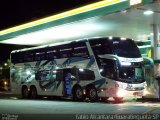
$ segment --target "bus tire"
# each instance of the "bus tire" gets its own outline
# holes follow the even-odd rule
[[[30,89],[30,98],[33,99],[37,99],[37,91],[36,87],[32,86]]]
[[[81,101],[85,99],[85,98],[83,94],[83,90],[81,86],[77,85],[73,88],[73,100],[77,101]]]
[[[123,101],[123,97],[113,97],[116,102],[122,102]]]
[[[29,98],[29,92],[27,86],[23,86],[22,89],[22,98],[25,99]]]
[[[97,89],[93,86],[89,86],[87,90],[87,95],[89,99],[89,100],[94,102],[98,100],[98,98]]]

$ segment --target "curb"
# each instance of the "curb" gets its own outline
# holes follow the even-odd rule
[[[160,98],[137,98],[137,102],[160,102]]]

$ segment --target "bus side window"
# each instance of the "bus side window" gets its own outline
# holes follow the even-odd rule
[[[101,39],[98,39],[90,41],[90,43],[94,53],[97,55],[110,54],[112,54],[112,48],[109,40],[107,38],[103,39],[105,38]]]
[[[71,57],[72,51],[72,49],[70,45],[63,45],[59,46],[59,51],[58,49],[59,53],[59,57],[62,58],[66,58]]]
[[[45,57],[45,52],[36,52],[35,55],[35,61],[39,61],[47,59]]]
[[[23,58],[23,53],[20,52],[18,55],[18,57],[16,59],[18,58],[18,63],[22,63],[24,61]]]
[[[23,61],[23,53],[22,52],[18,52],[16,53],[12,53],[11,56],[11,62],[14,63],[22,63]]]
[[[102,54],[102,50],[101,46],[102,48],[101,44],[97,44],[93,46],[92,45],[93,52],[98,55],[98,54]]]
[[[24,52],[24,62],[32,62],[34,59],[34,54],[29,52],[30,53],[26,53],[26,55]]]
[[[46,52],[46,59],[49,60],[53,60],[57,58],[58,57],[57,54],[57,50],[55,49],[53,49]]]
[[[104,51],[105,51],[105,54],[113,54],[113,50],[112,45],[110,40],[107,40],[102,43]]]
[[[89,53],[86,45],[85,42],[78,42],[73,44],[72,45],[73,49],[72,56],[75,57],[79,57],[88,58],[89,57]]]

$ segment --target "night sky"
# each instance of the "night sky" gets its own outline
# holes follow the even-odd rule
[[[6,29],[11,27],[29,22],[52,15],[56,14],[69,10],[85,5],[95,2],[99,1],[101,0],[5,0],[2,2],[1,0],[0,7],[0,30]],[[21,46],[0,44],[0,56],[1,54],[0,60],[0,64],[7,59],[9,59],[9,55],[12,50],[17,49],[25,48],[28,46]]]
[[[65,11],[73,9],[78,7],[81,6],[92,3],[96,1],[101,1],[99,0],[6,0],[0,3],[0,24],[0,30],[10,27],[28,22],[45,17],[59,13]]]

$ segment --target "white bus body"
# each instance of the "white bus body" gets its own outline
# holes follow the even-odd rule
[[[11,54],[11,65],[10,76],[11,90],[16,94],[21,94],[25,98],[35,98],[39,95],[48,96],[58,96],[71,97],[77,100],[83,100],[88,97],[92,102],[100,98],[104,100],[112,96],[116,100],[121,100],[125,97],[142,96],[145,88],[145,82],[144,78],[142,65],[143,59],[141,56],[137,46],[135,44],[132,39],[124,39],[117,37],[109,38],[105,38],[94,38],[71,42],[60,44],[56,44],[25,49],[12,51]]]

